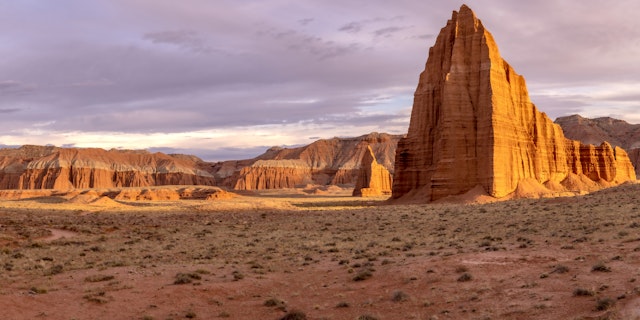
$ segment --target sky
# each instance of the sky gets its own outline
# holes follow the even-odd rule
[[[372,0],[91,0],[0,0],[0,72],[0,146],[14,146],[26,144],[133,149],[194,154],[208,161],[253,158],[272,146],[297,146],[322,138],[361,136],[370,132],[407,133],[414,90],[436,35],[462,3],[467,3],[495,38],[503,57],[526,79],[532,101],[551,118],[579,113],[586,117],[609,116],[640,124],[640,21],[635,13],[640,12],[639,0],[605,2],[592,0],[547,0],[525,1],[501,0],[398,0],[394,1]]]

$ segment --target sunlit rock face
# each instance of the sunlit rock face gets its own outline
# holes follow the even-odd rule
[[[368,146],[361,160],[361,163],[355,188],[353,192],[353,196],[369,197],[376,196],[390,195],[391,193],[392,178],[388,170],[383,166],[378,163],[370,146]]]
[[[598,145],[606,141],[614,146],[623,148],[628,154],[637,174],[640,173],[640,124],[631,124],[625,121],[608,117],[603,117],[592,119],[582,117],[577,115],[556,118],[555,122],[561,126],[567,138],[580,141],[585,144],[594,144]]]
[[[598,147],[586,146],[566,139],[560,126],[555,124],[530,101],[525,81],[501,56],[493,37],[469,8],[464,5],[452,17],[438,35],[435,45],[431,47],[425,69],[421,74],[415,94],[409,129],[406,138],[400,140],[397,147],[393,188],[393,198],[417,198],[428,202],[452,195],[463,194],[479,186],[490,196],[500,198],[513,194],[520,188],[537,184],[542,188],[553,186],[553,192],[559,192],[563,182],[572,175],[586,176],[591,181],[602,187],[635,179],[633,168],[624,150],[605,144]]]
[[[212,174],[206,171],[206,164],[199,159],[192,157],[140,151],[66,148],[31,146],[24,146],[18,149],[8,149],[0,150],[0,189],[54,189],[61,190],[82,188],[142,187],[164,185],[215,185],[215,180]]]
[[[378,133],[372,133],[358,137],[322,139],[305,146],[294,148],[271,148],[264,154],[250,161],[238,162],[234,169],[222,170],[224,163],[217,164],[214,168],[215,173],[223,183],[232,187],[236,190],[254,190],[277,189],[301,187],[307,184],[320,185],[348,185],[353,186],[357,181],[363,156],[370,148],[381,166],[392,172],[397,142],[401,136]]]

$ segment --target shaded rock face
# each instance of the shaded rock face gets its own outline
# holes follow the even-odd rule
[[[387,169],[376,161],[374,153],[369,145],[362,158],[355,189],[353,192],[353,196],[367,197],[374,196],[391,195],[391,191],[392,177]]]
[[[56,189],[130,187],[139,187],[163,185],[215,185],[215,178],[206,171],[201,160],[178,156],[174,157],[160,153],[151,154],[147,152],[94,149],[69,149],[50,147],[24,146],[19,149],[6,149],[0,150],[0,189]]]
[[[584,175],[604,185],[614,184],[636,178],[627,155],[621,148],[613,149],[608,144],[598,147],[577,145],[565,138],[561,128],[555,124],[530,101],[524,78],[516,73],[510,65],[502,59],[492,36],[468,7],[463,5],[459,12],[455,12],[438,36],[435,44],[430,50],[425,69],[421,74],[415,94],[409,130],[406,138],[400,140],[397,147],[393,190],[393,198],[409,197],[432,201],[451,195],[463,194],[479,186],[490,196],[501,198],[513,193],[517,190],[521,182],[558,185],[571,174]]]
[[[369,146],[382,166],[392,172],[397,141],[402,137],[381,133],[372,133],[367,135],[354,138],[336,138],[317,141],[307,146],[296,148],[271,148],[264,154],[252,160],[247,160],[219,163],[214,165],[213,172],[222,185],[231,187],[237,190],[251,190],[293,188],[308,184],[321,185],[355,185],[358,176],[361,160]]]
[[[592,119],[582,117],[578,115],[571,115],[573,116],[560,117],[554,122],[561,126],[564,132],[565,136],[571,139],[580,141],[586,144],[600,144],[606,141],[613,146],[621,147],[627,151],[631,161],[635,168],[636,174],[640,173],[640,124],[630,124],[625,121],[608,117],[604,117]]]

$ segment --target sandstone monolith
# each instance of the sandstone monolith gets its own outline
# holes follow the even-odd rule
[[[544,184],[559,186],[571,174],[584,175],[603,187],[635,179],[635,174],[626,154],[622,149],[605,146],[598,147],[577,145],[565,138],[561,128],[555,124],[530,101],[525,81],[501,56],[493,38],[469,7],[463,5],[452,17],[438,35],[435,45],[430,48],[427,62],[416,89],[408,134],[398,142],[393,188],[393,198],[408,198],[432,201],[453,195],[463,194],[479,186],[489,195],[496,198],[503,198],[520,190],[519,194],[531,194],[522,190],[535,184],[544,189]]]
[[[378,163],[370,146],[368,146],[362,158],[355,188],[353,192],[353,196],[367,197],[389,195],[391,194],[392,178],[388,170],[383,166]]]

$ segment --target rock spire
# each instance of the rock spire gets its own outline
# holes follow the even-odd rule
[[[415,94],[408,135],[399,141],[397,148],[393,189],[393,198],[406,197],[431,201],[452,195],[461,195],[479,186],[490,196],[500,198],[520,192],[526,194],[525,186],[552,187],[556,192],[565,181],[575,175],[588,177],[590,181],[603,187],[635,179],[633,168],[624,150],[605,144],[598,147],[583,145],[565,138],[561,128],[555,124],[530,101],[525,81],[501,56],[493,38],[469,7],[463,5],[452,17],[438,35],[435,45],[430,48],[425,70],[421,73]]]

